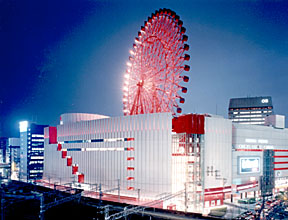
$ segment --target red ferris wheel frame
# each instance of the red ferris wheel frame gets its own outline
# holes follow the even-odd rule
[[[160,9],[151,15],[141,28],[135,40],[132,51],[130,50],[129,62],[127,62],[127,69],[124,78],[123,97],[124,115],[144,114],[148,113],[167,112],[171,112],[175,115],[183,111],[178,104],[183,104],[185,100],[178,92],[187,93],[187,88],[180,85],[181,82],[188,82],[190,77],[181,75],[185,71],[189,71],[191,67],[183,63],[190,60],[190,56],[184,53],[189,50],[189,45],[185,43],[189,38],[185,34],[186,30],[183,26],[183,23],[178,15],[174,12],[168,9]]]

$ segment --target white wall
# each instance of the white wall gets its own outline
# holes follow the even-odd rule
[[[275,149],[275,156],[287,156],[286,158],[275,158],[275,162],[287,162],[286,164],[275,164],[275,168],[283,168],[288,167],[288,133],[288,129],[279,129],[272,127],[256,125],[233,124],[233,162],[233,178],[234,184],[242,184],[246,183],[250,181],[251,177],[255,177],[257,181],[262,174],[263,164],[263,149]],[[245,157],[243,156],[254,157],[260,157],[260,172],[256,173],[244,174],[239,174],[239,157]],[[282,170],[280,171],[276,171],[275,178],[288,178],[288,170]]]
[[[231,177],[232,155],[231,151],[232,141],[232,122],[228,119],[212,117],[205,117],[205,127],[204,144],[205,142],[204,151],[204,170],[205,188],[212,188],[223,187],[225,182],[225,186],[231,186]],[[213,177],[211,172],[207,173],[208,167],[210,171],[213,165]],[[218,178],[215,174],[215,170],[218,170]]]
[[[66,143],[62,144],[63,148],[123,148],[133,147],[135,151],[72,151],[68,151],[67,155],[72,157],[72,163],[79,164],[79,172],[84,173],[85,179],[85,183],[97,184],[101,183],[104,189],[113,188],[117,186],[117,179],[120,179],[121,190],[121,194],[138,196],[138,189],[140,189],[141,198],[147,197],[152,197],[165,192],[171,192],[171,143],[172,115],[169,113],[159,113],[153,114],[137,115],[109,118],[58,125],[57,130],[58,142],[81,140],[123,138],[134,138],[134,141],[119,141],[88,143]],[[45,143],[45,163],[44,176],[57,176],[63,180],[68,179],[72,172],[71,167],[66,167],[66,159],[61,159],[61,152],[56,151],[56,145],[49,145],[47,141]],[[136,168],[134,171],[127,171],[127,166]],[[126,157],[134,157],[135,161],[128,161]],[[134,187],[135,191],[127,191],[127,187]],[[129,176],[134,177],[136,180],[126,180]]]

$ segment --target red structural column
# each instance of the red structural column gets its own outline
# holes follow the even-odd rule
[[[72,166],[72,158],[73,157],[69,156],[67,158],[67,166]]]
[[[78,172],[78,165],[74,164],[72,166],[72,174],[76,175],[75,174]]]
[[[82,173],[81,172],[78,176],[78,183],[84,183],[84,174]]]
[[[49,127],[49,144],[57,144],[57,127]]]
[[[67,150],[62,150],[62,158],[66,158],[67,156]]]

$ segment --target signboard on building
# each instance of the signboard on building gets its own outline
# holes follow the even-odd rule
[[[260,172],[260,157],[239,157],[239,172],[240,174],[251,173],[256,173]]]

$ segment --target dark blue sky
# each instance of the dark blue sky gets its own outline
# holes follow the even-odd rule
[[[229,99],[233,97],[272,95],[275,113],[287,115],[288,105],[287,99],[288,69],[288,1],[154,1],[133,1],[109,0],[105,1],[81,0],[41,0],[0,0],[0,136],[17,136],[18,122],[25,119],[44,124],[57,125],[60,114],[67,112],[83,112],[117,116],[122,115],[122,80],[131,47],[140,28],[151,13],[160,8],[169,8],[175,11],[183,21],[186,28],[190,47],[190,80],[183,109],[184,113],[194,112],[201,113],[217,113],[226,117]]]

